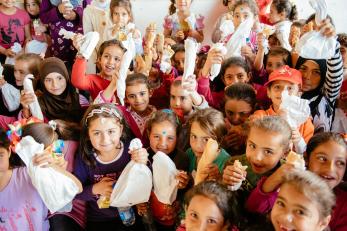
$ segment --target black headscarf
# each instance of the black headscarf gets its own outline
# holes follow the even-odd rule
[[[42,88],[43,94],[38,98],[43,114],[49,119],[60,119],[68,121],[76,122],[80,122],[83,114],[79,101],[79,96],[75,89],[72,85],[70,81],[69,75],[65,65],[63,61],[59,59],[54,57],[49,57],[51,58],[44,59],[40,66],[39,70],[40,80]],[[52,94],[47,91],[44,85],[44,80],[48,74],[52,73],[54,72],[61,74],[66,80],[66,89],[62,94],[57,96]]]

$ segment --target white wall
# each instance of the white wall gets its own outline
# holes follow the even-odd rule
[[[143,32],[147,25],[152,22],[156,22],[158,30],[162,31],[163,18],[168,14],[168,9],[170,2],[169,0],[132,0],[133,9],[136,26]],[[201,14],[205,16],[205,27],[204,34],[206,43],[210,43],[211,31],[219,15],[225,11],[225,8],[222,4],[222,0],[194,0],[192,4],[192,11]],[[326,0],[328,3],[328,12],[332,17],[335,23],[336,27],[338,33],[343,32],[347,33],[347,28],[346,24],[347,20],[346,12],[347,8],[347,0]],[[296,4],[299,10],[299,18],[307,18],[313,11],[308,2],[308,0],[296,0]]]

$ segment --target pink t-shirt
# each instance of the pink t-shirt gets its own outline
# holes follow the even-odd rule
[[[7,186],[0,193],[0,230],[13,231],[20,231],[24,230],[29,231],[49,231],[49,223],[47,218],[48,210],[33,185],[25,167],[13,169],[13,172],[10,180]]]
[[[25,29],[24,31],[25,25],[26,25],[30,23],[30,18],[27,12],[21,9],[17,8],[15,9],[17,9],[16,13],[12,15],[8,15],[1,12],[0,13],[0,46],[1,46],[7,49],[9,48],[16,42],[20,43],[23,47],[25,39]]]

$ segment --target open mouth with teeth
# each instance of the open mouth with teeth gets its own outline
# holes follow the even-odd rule
[[[295,229],[288,228],[282,225],[280,225],[280,230],[283,231],[295,231]]]

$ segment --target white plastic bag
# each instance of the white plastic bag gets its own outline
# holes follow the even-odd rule
[[[251,30],[253,26],[254,21],[255,20],[251,17],[241,23],[237,28],[235,32],[231,37],[227,43],[226,47],[227,49],[227,53],[226,57],[239,56],[241,56],[241,47],[245,45],[246,45],[246,38],[248,38],[250,34]]]
[[[11,49],[14,53],[18,54],[20,51],[21,53],[22,47],[18,42],[16,42],[12,45]],[[7,57],[5,61],[5,64],[9,64],[14,65],[15,58],[14,60],[14,58]]]
[[[221,68],[221,64],[214,64],[211,66],[210,75],[210,79],[212,82],[219,73]],[[227,50],[223,44],[224,43],[214,43],[211,49],[212,51],[213,49],[221,51],[223,55],[225,55],[227,51]]]
[[[1,87],[2,97],[3,95],[3,101],[5,105],[10,112],[14,111],[19,108],[20,104],[20,91],[16,88],[10,84],[6,83]]]
[[[117,82],[117,95],[122,106],[123,104],[124,106],[125,91],[126,87],[125,82],[127,76],[127,72],[131,63],[132,60],[135,55],[135,44],[131,34],[130,33],[127,39],[127,50],[123,56],[121,62],[119,72],[119,76]]]
[[[112,192],[110,199],[110,206],[117,207],[126,207],[146,202],[148,201],[151,193],[152,187],[152,174],[149,168],[144,164],[137,163],[133,161],[130,161],[121,174]],[[130,142],[129,151],[137,150],[143,147],[140,139],[136,138]]]
[[[41,120],[44,120],[43,114],[42,112],[38,101],[36,95],[35,96],[35,101],[29,105],[30,111],[32,115],[33,116]],[[23,85],[23,89],[27,91],[35,94],[33,87],[32,80],[35,77],[31,74],[24,76]]]
[[[32,53],[40,55],[45,54],[48,46],[48,44],[44,42],[41,42],[37,40],[32,40],[26,44],[25,49],[25,53]]]
[[[225,15],[221,20],[220,26],[219,29],[222,33],[221,36],[221,40],[223,40],[229,35],[233,33],[235,29],[233,21],[231,19],[227,19],[227,18]]]
[[[175,178],[178,172],[174,163],[165,153],[158,151],[153,157],[153,162],[152,166],[153,170],[153,179],[154,193],[159,201],[164,204],[168,204],[170,205],[176,200],[179,181]]]
[[[182,80],[185,80],[190,76],[194,74],[196,57],[198,51],[199,45],[194,38],[188,37],[185,41],[185,55],[184,68],[184,72],[182,78]]]
[[[336,45],[336,37],[330,37],[328,38],[322,35],[321,32],[315,31],[310,31],[302,36],[298,42],[296,46],[295,50],[298,51],[299,55],[304,58],[325,59],[329,59],[334,56]],[[318,26],[327,16],[327,6],[325,0],[310,0],[310,5],[314,8],[315,12],[315,20]],[[325,29],[324,27],[320,30],[322,31]]]
[[[170,46],[167,47],[163,48],[163,52],[160,63],[160,70],[164,73],[166,73],[172,69],[170,58],[174,55],[174,51],[172,50]]]
[[[289,95],[287,90],[283,90],[282,95],[280,109],[285,111],[286,113],[286,119],[291,128],[297,128],[302,124],[309,118],[311,114],[310,112],[309,101],[293,95]]]
[[[188,23],[189,27],[189,28],[194,29],[195,29],[196,19],[195,14],[191,13],[189,17],[185,18],[184,21]]]
[[[76,195],[79,191],[78,185],[69,177],[51,167],[44,168],[37,166],[33,166],[32,159],[35,154],[42,153],[44,149],[44,145],[38,143],[30,136],[25,136],[16,146],[16,152],[24,162],[26,166],[33,185],[35,187],[48,209],[53,213],[57,211],[62,212],[67,212],[71,211],[72,207],[72,201]],[[72,178],[74,176],[71,174]]]

